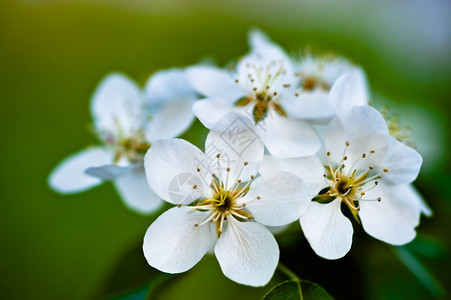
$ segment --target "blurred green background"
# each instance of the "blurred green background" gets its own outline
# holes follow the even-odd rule
[[[270,288],[254,289],[236,285],[223,276],[214,257],[206,258],[186,274],[169,277],[149,267],[141,254],[141,243],[145,231],[155,217],[141,216],[125,209],[110,183],[85,193],[68,196],[57,195],[47,187],[47,177],[54,166],[64,158],[97,141],[89,132],[90,115],[88,107],[91,94],[101,78],[111,71],[123,72],[143,84],[151,73],[163,68],[187,66],[203,59],[212,59],[222,66],[247,51],[246,31],[255,26],[259,27],[292,53],[308,45],[323,50],[337,51],[363,66],[368,74],[375,102],[392,101],[391,106],[413,128],[418,148],[425,155],[425,163],[416,185],[436,214],[431,219],[423,218],[416,241],[405,247],[392,248],[366,235],[357,227],[352,250],[343,260],[327,261],[315,256],[301,236],[296,223],[286,235],[280,237],[282,260],[302,278],[319,283],[338,299],[424,299],[449,297],[446,289],[451,286],[450,259],[451,197],[447,190],[451,185],[450,165],[451,35],[451,4],[448,0],[419,1],[351,1],[202,1],[198,0],[154,1],[135,0],[125,1],[19,1],[1,0],[0,5],[0,74],[2,143],[0,148],[2,193],[0,224],[0,299],[110,299],[138,290],[137,294],[124,299],[144,299],[149,281],[155,289],[151,299],[258,299]],[[186,138],[201,146],[206,132],[197,122]],[[283,279],[277,272],[273,284]]]

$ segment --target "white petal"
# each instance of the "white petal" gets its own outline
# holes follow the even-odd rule
[[[74,193],[83,191],[95,186],[102,182],[99,178],[93,177],[84,173],[87,168],[104,164],[111,163],[113,154],[105,149],[98,147],[83,150],[63,160],[52,172],[48,180],[49,185],[56,191],[62,193]]]
[[[281,171],[276,171],[258,177],[250,186],[249,192],[239,201],[246,204],[246,208],[254,218],[258,222],[268,226],[280,226],[288,224],[298,219],[304,212],[311,202],[311,194],[307,186],[302,179],[292,173]]]
[[[413,240],[416,235],[415,228],[419,223],[421,209],[418,202],[418,196],[406,185],[398,185],[388,184],[381,182],[380,186],[366,193],[366,199],[375,199],[381,196],[381,202],[373,201],[359,201],[360,209],[359,214],[364,230],[370,235],[387,243],[395,245],[403,245]]]
[[[262,31],[255,28],[249,31],[249,43],[251,50],[251,52],[256,53],[262,56],[269,57],[273,59],[280,57],[287,57],[282,47],[272,42],[270,38]]]
[[[310,200],[325,186],[323,175],[325,171],[323,164],[318,157],[315,155],[306,157],[283,159],[277,158],[270,156],[265,156],[260,165],[259,173],[263,175],[276,171],[286,171],[297,175],[310,187],[306,188],[309,192],[308,196]]]
[[[189,204],[200,197],[200,192],[207,193],[209,188],[204,185],[204,181],[199,177],[201,173],[204,177],[209,179],[207,170],[209,166],[204,154],[196,147],[184,140],[180,139],[172,139],[168,140],[159,140],[155,142],[145,155],[144,166],[148,183],[153,191],[164,200],[174,204]],[[201,168],[201,172],[196,171],[199,166]],[[197,189],[192,188],[197,185]]]
[[[139,213],[146,214],[156,211],[164,203],[150,188],[147,182],[145,173],[143,168],[134,168],[117,178],[114,182],[117,189],[127,207]]]
[[[136,166],[132,165],[122,166],[109,164],[108,165],[104,165],[96,167],[92,167],[88,168],[85,170],[85,174],[95,177],[96,177],[102,180],[113,180],[119,177],[128,172]]]
[[[413,194],[412,199],[416,199],[417,204],[420,208],[421,212],[427,216],[430,217],[433,215],[433,211],[432,210],[425,201],[421,194],[418,192],[413,184],[409,184],[407,187],[407,189],[409,190],[408,194],[409,193]]]
[[[188,78],[193,87],[201,94],[207,97],[226,99],[228,102],[232,102],[243,96],[243,92],[239,88],[231,74],[227,71],[216,67],[208,66],[195,66],[188,69],[187,72]]]
[[[179,273],[187,271],[195,265],[208,251],[213,241],[212,236],[211,228],[208,223],[200,226],[193,226],[199,223],[206,217],[206,214],[186,207],[175,207],[162,214],[148,229],[144,237],[143,252],[150,266],[167,273]]]
[[[151,108],[157,110],[171,102],[180,99],[194,99],[196,96],[196,92],[189,82],[185,70],[181,69],[170,69],[157,72],[150,77],[147,82],[145,88],[145,96]]]
[[[258,166],[263,157],[264,151],[264,147],[262,142],[256,132],[252,120],[246,116],[236,112],[229,112],[221,120],[212,127],[212,131],[208,134],[205,145],[205,153],[211,164],[211,170],[220,178],[225,182],[225,178],[229,175],[229,186],[232,185],[239,175],[243,181],[249,180],[251,175],[256,175]],[[217,158],[217,154],[220,154],[220,159]],[[230,167],[229,173],[225,170]],[[245,161],[249,164],[244,166]]]
[[[275,271],[279,258],[279,250],[276,241],[267,228],[260,224],[255,222],[241,222],[237,221],[233,218],[229,218],[227,228],[218,241],[215,248],[215,253],[223,272],[225,276],[238,283],[251,286],[264,286],[269,282]]]
[[[133,135],[141,126],[145,119],[144,110],[144,103],[141,91],[135,83],[122,74],[114,73],[103,79],[96,90],[91,101],[91,110],[96,127],[100,132],[104,132],[112,134],[116,134],[121,130],[125,136]]]
[[[332,105],[337,113],[342,112],[348,110],[354,106],[362,106],[368,105],[369,99],[368,91],[368,87],[366,77],[364,73],[360,68],[357,68],[344,74],[337,79],[333,85],[330,92],[331,105]]]
[[[351,247],[353,231],[352,225],[349,219],[343,215],[340,209],[341,203],[338,199],[326,204],[322,204],[313,202],[306,213],[299,219],[305,236],[316,254],[327,259],[338,259],[347,254]]]
[[[193,112],[203,125],[209,129],[211,129],[224,115],[228,113],[236,110],[233,105],[224,101],[217,99],[207,99],[203,100],[199,100],[194,103],[192,108]]]
[[[411,183],[415,180],[420,170],[422,159],[421,155],[415,150],[398,141],[389,135],[387,143],[387,150],[382,160],[379,164],[380,169],[386,168],[390,171],[386,173],[382,173],[383,178],[392,182],[403,184]]]
[[[167,103],[158,110],[152,117],[146,128],[146,136],[149,141],[154,141],[160,139],[171,138],[179,136],[189,128],[194,119],[194,115],[192,111],[192,106],[195,102],[194,98],[181,98]]]
[[[288,101],[284,101],[283,105],[288,115],[294,118],[301,119],[312,119],[313,122],[316,119],[328,119],[334,116],[334,111],[329,101],[329,93],[318,89],[310,92],[299,92],[299,96],[292,98]]]
[[[372,107],[368,106],[356,106],[351,109],[337,115],[337,118],[334,118],[330,124],[329,134],[327,138],[333,138],[334,136],[345,135],[347,139],[354,139],[363,137],[369,134],[379,133],[388,135],[388,130],[385,121],[378,111]]]
[[[309,124],[280,116],[275,113],[258,123],[257,130],[263,142],[271,154],[277,157],[283,158],[309,156],[315,154],[320,149],[321,144],[317,134]]]

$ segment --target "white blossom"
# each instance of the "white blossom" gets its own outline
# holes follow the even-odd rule
[[[49,177],[49,184],[55,190],[64,194],[80,192],[96,186],[106,180],[112,181],[128,207],[140,213],[149,213],[157,209],[162,203],[161,199],[148,187],[143,167],[144,155],[155,140],[177,136],[188,128],[194,117],[191,111],[191,107],[196,97],[195,91],[190,87],[183,70],[173,69],[159,72],[149,78],[144,92],[132,81],[124,75],[118,73],[110,74],[103,79],[97,88],[91,100],[91,110],[95,132],[100,141],[100,145],[90,147],[75,154],[66,159],[57,166]]]
[[[205,153],[186,141],[180,139],[162,140],[155,142],[146,155],[144,163],[149,184],[154,191],[164,200],[177,205],[164,213],[150,226],[145,235],[143,248],[146,259],[151,266],[168,273],[178,273],[186,271],[193,267],[208,251],[213,250],[225,275],[238,283],[254,286],[262,286],[269,282],[276,268],[279,257],[279,250],[273,235],[265,226],[282,226],[296,220],[309,203],[308,192],[302,180],[293,174],[281,171],[273,172],[260,176],[255,172],[263,155],[263,145],[252,130],[251,119],[233,112],[225,115],[209,134],[206,141]]]
[[[389,244],[400,245],[410,242],[416,235],[415,228],[419,223],[421,212],[430,213],[411,184],[417,176],[422,162],[421,156],[413,149],[404,145],[389,135],[385,122],[380,114],[370,106],[356,106],[332,120],[325,138],[323,150],[315,156],[282,160],[269,157],[265,159],[260,171],[264,174],[275,169],[290,171],[298,175],[311,186],[311,193],[312,204],[300,218],[301,226],[307,239],[314,250],[319,256],[329,259],[342,258],[351,249],[353,230],[352,223],[341,211],[341,206],[345,206],[368,234]]]

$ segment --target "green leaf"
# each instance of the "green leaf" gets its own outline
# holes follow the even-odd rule
[[[296,280],[288,280],[277,285],[264,296],[262,300],[333,300],[333,297],[320,286],[317,284],[309,281],[301,280],[299,284]]]

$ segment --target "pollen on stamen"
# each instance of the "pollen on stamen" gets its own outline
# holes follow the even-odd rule
[[[201,168],[199,167],[197,167],[197,171],[200,172],[201,170]]]
[[[297,97],[299,96],[299,93],[296,93],[294,94],[296,98]]]
[[[254,79],[252,78],[249,80],[252,82],[254,82]]]
[[[229,172],[230,172],[230,168],[227,168],[226,171]]]
[[[348,159],[347,156],[344,156],[343,159],[344,160],[346,161]]]
[[[381,201],[381,197],[378,197],[377,200],[379,203]]]
[[[237,79],[234,80],[236,81],[234,82],[239,83],[239,80]]]
[[[253,175],[250,176],[251,180],[252,180],[256,177]]]
[[[358,206],[357,209],[357,211],[360,211],[360,206]]]
[[[292,85],[288,84],[283,84],[284,89],[285,88],[288,88]]]
[[[244,161],[244,165],[247,166],[248,164],[247,160],[245,163]]]
[[[276,90],[273,94],[274,96],[278,96],[276,95],[278,94]]]
[[[377,185],[378,185],[378,181],[375,181],[374,184]]]
[[[377,176],[378,180],[379,179],[382,177],[379,173]]]
[[[350,144],[347,140],[345,143],[346,146],[350,146]]]
[[[329,152],[327,152],[327,156],[330,156],[332,154]]]
[[[259,196],[257,196],[256,199],[259,200],[262,198]]]
[[[325,174],[323,174],[323,177],[326,178],[328,176]]]
[[[180,204],[178,204],[177,207],[180,208],[183,206]]]
[[[366,154],[364,152],[362,155],[362,158],[365,158],[366,156]]]
[[[220,158],[221,154],[219,153],[215,156],[218,158]]]
[[[266,89],[269,90],[270,88],[269,84],[268,86],[267,84]]]
[[[384,172],[388,172],[389,170],[386,168],[383,169]]]
[[[197,227],[200,225],[197,223],[195,223],[194,226]]]
[[[373,154],[375,153],[375,150],[371,150],[370,153]]]
[[[345,168],[345,164],[342,164],[341,167],[343,170]]]
[[[238,179],[237,182],[240,183],[243,181],[240,179]]]
[[[365,192],[361,192],[360,195],[363,196],[365,195]]]
[[[255,87],[254,86],[253,91],[257,91],[257,87]]]
[[[197,189],[197,185],[195,185],[194,184],[193,189]]]
[[[373,170],[374,167],[371,165],[369,165],[369,169],[372,170]]]

